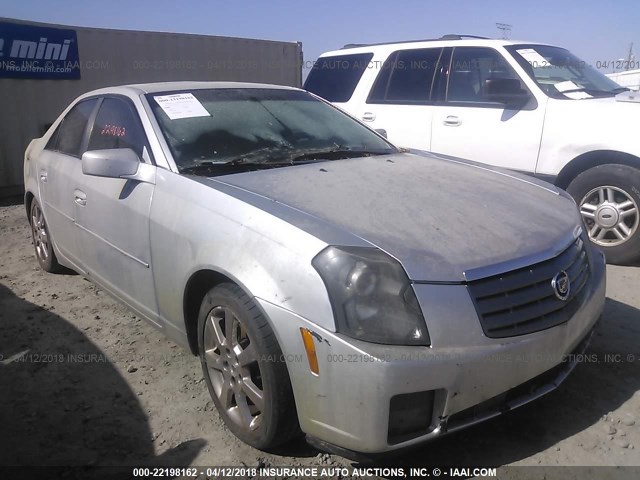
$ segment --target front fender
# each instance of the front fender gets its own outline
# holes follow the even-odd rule
[[[159,169],[151,210],[150,236],[153,274],[156,288],[160,317],[171,326],[185,332],[183,301],[185,289],[189,280],[196,271],[211,270],[229,277],[249,294],[301,315],[328,330],[335,331],[332,310],[324,284],[311,264],[312,258],[325,247],[326,243],[290,224],[226,194],[183,176]]]
[[[637,119],[640,114],[640,105],[615,101],[612,97],[603,99],[575,100],[549,100],[545,117],[545,122],[536,173],[544,175],[558,176],[563,169],[572,167],[569,163],[591,152],[607,151],[616,152],[636,158],[640,158],[640,142],[637,137],[636,130]]]

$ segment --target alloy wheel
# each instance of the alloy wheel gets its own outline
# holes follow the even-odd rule
[[[637,229],[640,221],[638,206],[632,196],[620,188],[611,186],[602,186],[593,189],[585,195],[580,203],[580,212],[585,221],[589,236],[593,242],[601,246],[610,247],[620,245],[633,236]]]
[[[38,204],[34,204],[32,211],[31,225],[32,227],[33,240],[37,256],[41,262],[45,263],[49,257],[49,238],[46,223],[41,209]]]
[[[216,396],[230,419],[239,427],[248,432],[256,431],[262,424],[264,405],[264,393],[257,351],[238,317],[228,306],[215,306],[207,316],[204,331],[204,356],[208,374]]]

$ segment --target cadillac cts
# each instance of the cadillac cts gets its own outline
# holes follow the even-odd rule
[[[605,289],[605,260],[587,239],[576,205],[566,193],[540,181],[465,161],[401,151],[378,134],[312,94],[293,88],[255,84],[215,83],[165,83],[108,88],[85,94],[71,104],[42,138],[34,139],[25,153],[25,200],[38,262],[50,273],[64,265],[83,274],[201,359],[205,381],[221,417],[236,436],[259,449],[271,449],[303,431],[313,444],[336,451],[376,453],[399,449],[478,422],[535,399],[559,385],[576,363],[569,354],[583,351],[602,309]]]

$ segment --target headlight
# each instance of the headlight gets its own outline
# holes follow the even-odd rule
[[[430,338],[416,296],[403,268],[397,261],[381,251],[374,248],[362,247],[339,247],[329,246],[313,259],[312,264],[322,278],[327,288],[339,332],[354,338],[372,343],[403,345],[430,345]]]

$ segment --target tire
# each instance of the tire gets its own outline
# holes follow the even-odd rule
[[[590,169],[578,175],[570,184],[567,189],[578,205],[582,216],[585,221],[590,239],[605,253],[608,263],[617,264],[631,264],[640,260],[640,169],[625,165],[613,164],[605,164]]]
[[[41,208],[37,200],[33,198],[30,209],[30,222],[32,234],[32,238],[36,256],[40,266],[45,271],[51,273],[61,272],[62,268],[59,264],[53,248],[52,239]]]
[[[200,308],[198,320],[198,339],[199,353],[205,381],[216,408],[228,428],[242,441],[258,449],[268,451],[288,441],[300,432],[293,394],[287,368],[275,336],[266,319],[249,296],[235,284],[225,283],[213,288],[205,295]]]

